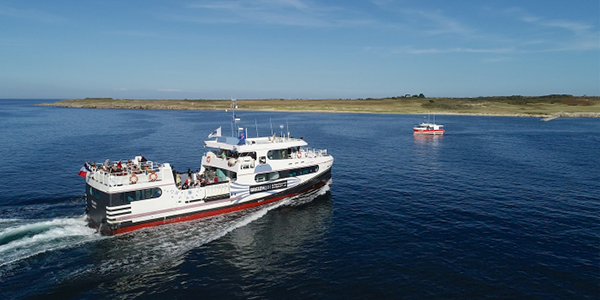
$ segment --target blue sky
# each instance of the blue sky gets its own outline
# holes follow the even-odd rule
[[[0,1],[0,98],[56,98],[101,97],[154,99],[305,98],[355,98],[380,97],[422,93],[431,97],[467,97],[505,95],[544,95],[549,94],[600,95],[600,0],[443,1],[377,0],[368,1],[342,0],[323,1],[305,0],[73,1]]]

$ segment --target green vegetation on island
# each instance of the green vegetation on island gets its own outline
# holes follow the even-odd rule
[[[241,99],[237,101],[238,109],[243,110],[266,111],[338,112],[363,113],[392,113],[415,114],[433,113],[440,114],[485,115],[546,117],[550,116],[563,117],[600,117],[600,97],[596,96],[549,95],[543,96],[506,96],[463,98],[428,98],[422,94],[396,97],[356,99],[316,99],[312,100],[304,99]],[[231,100],[207,100],[203,99],[193,100],[143,100],[100,98],[86,98],[84,99],[63,100],[53,103],[45,103],[39,105],[50,106],[85,108],[140,109],[177,110],[225,110],[230,108]]]

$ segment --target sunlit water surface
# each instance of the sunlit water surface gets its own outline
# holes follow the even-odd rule
[[[0,154],[4,159],[0,171],[0,299],[23,298],[93,299],[172,298],[362,299],[366,298],[427,299],[531,298],[536,299],[598,299],[600,292],[600,119],[560,119],[545,123],[534,118],[437,116],[437,122],[445,124],[447,135],[435,137],[413,137],[411,127],[424,119],[421,115],[398,115],[239,112],[250,136],[280,131],[280,125],[317,148],[326,148],[335,157],[332,186],[259,208],[200,220],[146,229],[114,237],[103,237],[85,226],[84,180],[76,175],[84,161],[127,158],[142,154],[156,162],[169,162],[181,171],[199,167],[205,137],[219,125],[228,134],[230,115],[220,111],[165,111],[70,109],[32,106],[39,101],[0,100]]]

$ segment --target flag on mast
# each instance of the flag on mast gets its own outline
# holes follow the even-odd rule
[[[88,172],[90,172],[90,171],[87,166],[87,164],[84,164],[79,171],[78,176],[84,177],[84,178],[86,177]]]
[[[208,135],[208,138],[217,137],[221,137],[221,127],[219,127]]]

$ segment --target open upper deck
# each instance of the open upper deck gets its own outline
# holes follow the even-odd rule
[[[152,182],[173,181],[172,176],[171,168],[168,163],[160,164],[149,161],[140,161],[140,157],[136,157],[133,161],[129,160],[127,163],[113,162],[98,163],[92,162],[87,162],[85,167],[88,171],[87,181],[95,182],[108,188],[126,186],[134,184],[140,184]]]

